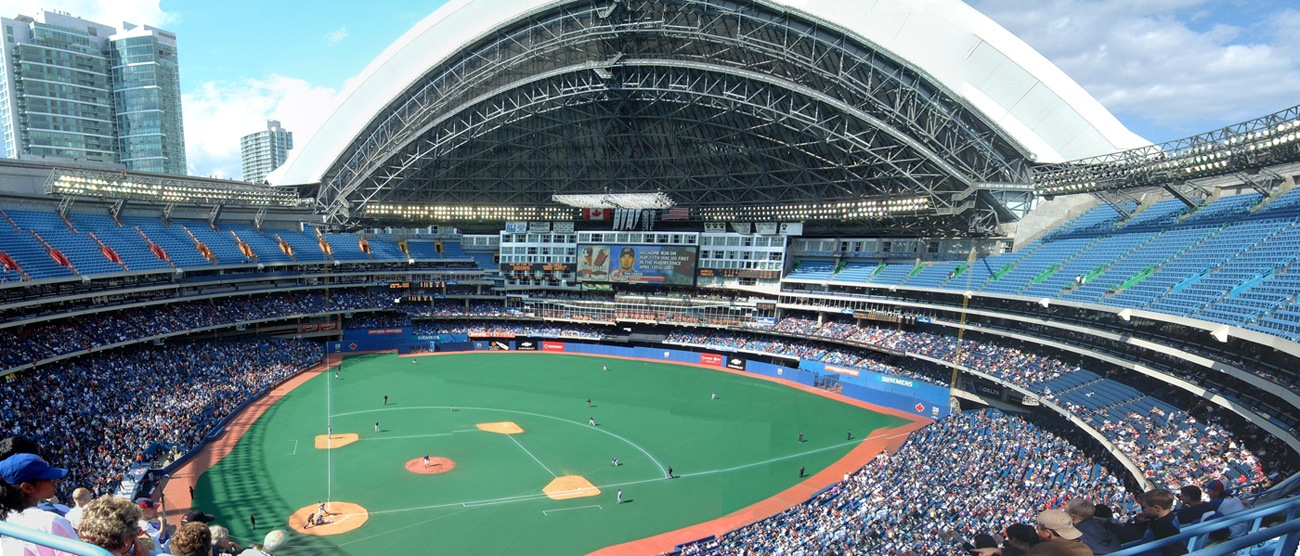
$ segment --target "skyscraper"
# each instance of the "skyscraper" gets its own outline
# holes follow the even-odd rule
[[[156,28],[125,23],[119,28],[84,20],[62,12],[41,11],[34,15],[0,19],[0,137],[3,157],[26,159],[47,157],[120,164],[133,171],[186,175],[176,35]]]
[[[262,183],[267,175],[285,162],[289,151],[293,148],[293,138],[292,133],[281,128],[279,120],[268,120],[266,130],[241,137],[241,160],[243,180],[252,183]]]

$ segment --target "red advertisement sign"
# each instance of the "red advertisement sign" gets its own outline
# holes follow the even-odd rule
[[[331,321],[329,322],[300,324],[300,332],[307,333],[321,331],[332,331],[338,329],[338,322]]]
[[[565,345],[563,342],[559,342],[544,341],[542,344],[542,350],[548,352],[565,352]]]
[[[827,365],[823,368],[827,371],[852,376],[860,376],[860,371],[853,369]]]
[[[367,331],[368,335],[379,335],[402,334],[404,329],[399,328],[394,329],[375,329]]]
[[[489,331],[483,332],[472,332],[468,334],[470,337],[481,338],[516,338],[515,334],[511,332]]]
[[[724,357],[718,354],[700,353],[700,363],[705,365],[722,366],[724,361]]]

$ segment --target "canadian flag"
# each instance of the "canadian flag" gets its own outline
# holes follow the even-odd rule
[[[587,209],[583,209],[582,215],[584,220],[608,220],[612,219],[612,209],[594,208]]]

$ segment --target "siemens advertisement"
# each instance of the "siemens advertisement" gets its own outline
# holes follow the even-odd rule
[[[694,283],[696,260],[696,247],[679,245],[584,245],[579,246],[578,252],[577,271],[579,281],[596,282],[690,285]]]

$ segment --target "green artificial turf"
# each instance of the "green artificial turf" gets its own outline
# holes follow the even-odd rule
[[[767,381],[698,367],[570,355],[501,353],[472,353],[410,359],[384,354],[346,358],[337,381],[332,373],[322,373],[275,403],[238,443],[231,454],[199,479],[195,504],[216,516],[244,544],[274,528],[285,528],[292,512],[326,499],[360,504],[370,512],[369,522],[353,532],[323,537],[294,534],[292,554],[578,554],[707,521],[760,501],[799,482],[798,469],[805,465],[810,474],[836,461],[875,429],[900,426],[904,421]],[[579,474],[603,491],[600,496],[558,501],[545,497],[540,490],[556,476]],[[451,458],[458,466],[449,473],[422,476],[406,471],[404,463],[427,454]],[[329,451],[314,449],[314,437],[325,433],[328,418],[335,434],[356,432],[361,441]],[[475,424],[513,420],[526,432],[508,436],[476,430]],[[615,491],[622,488],[625,504],[615,504]],[[258,515],[258,530],[252,531],[248,517]],[[666,466],[672,466],[677,479],[665,479]],[[618,457],[622,465],[612,468],[610,458]]]

